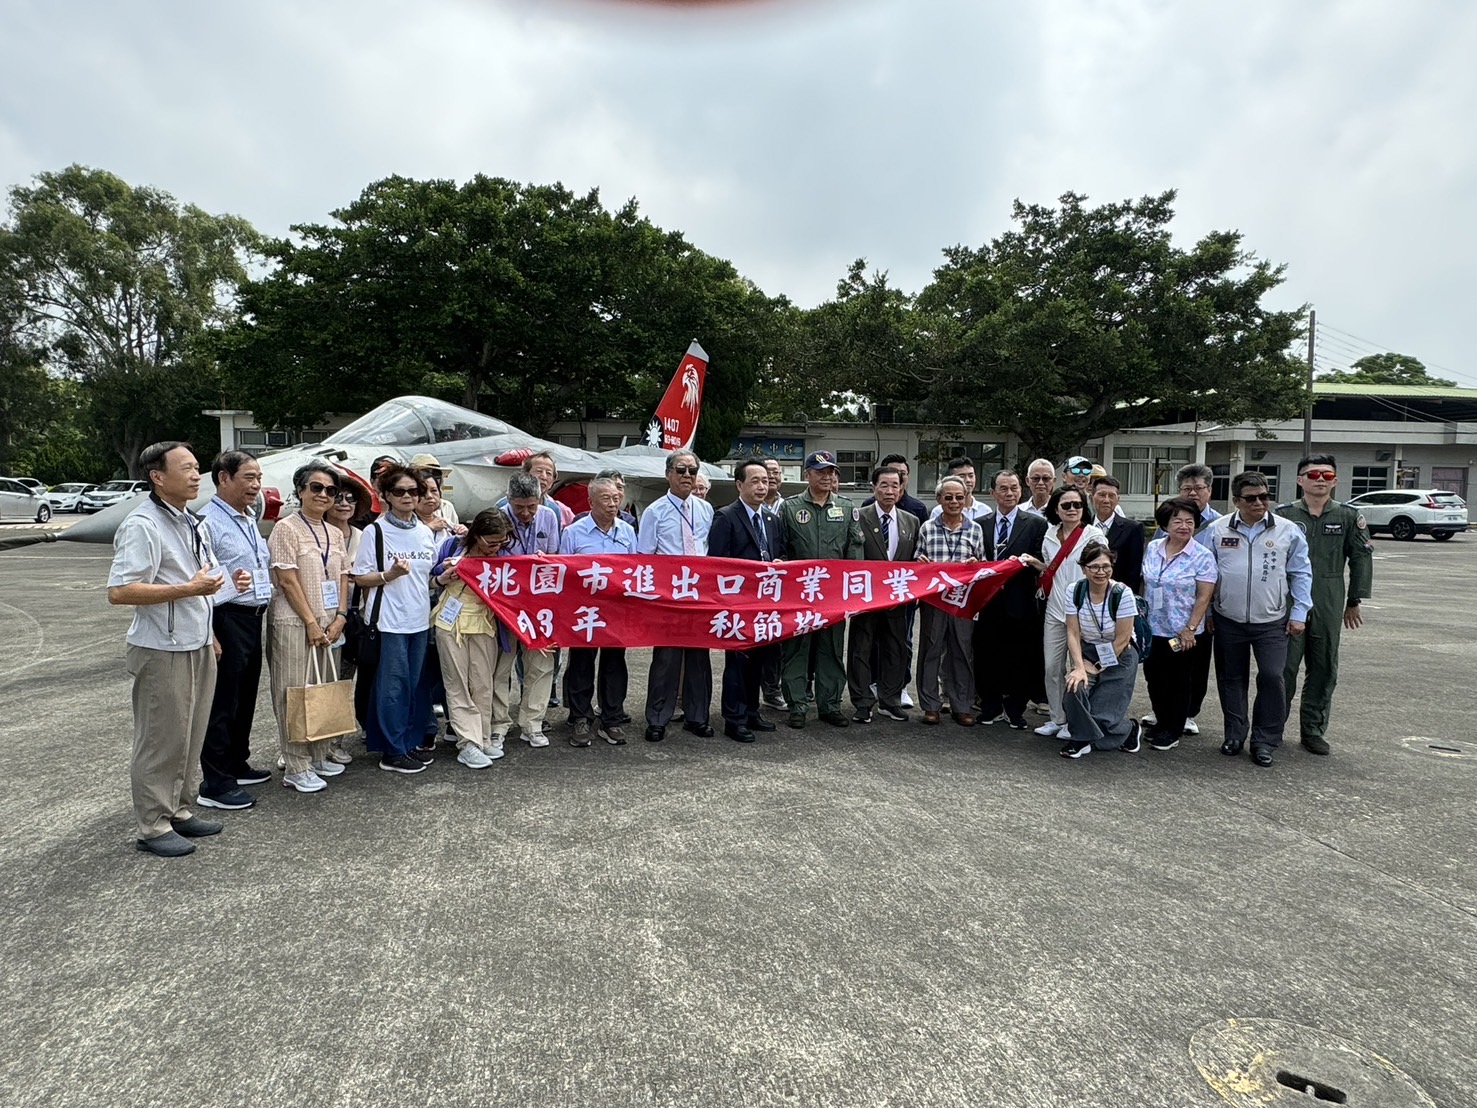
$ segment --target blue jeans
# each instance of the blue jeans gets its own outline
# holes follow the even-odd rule
[[[404,755],[421,744],[427,733],[435,733],[430,698],[432,681],[425,665],[429,630],[408,634],[382,632],[380,659],[375,673],[369,708],[365,722],[366,746],[369,751],[383,754]]]

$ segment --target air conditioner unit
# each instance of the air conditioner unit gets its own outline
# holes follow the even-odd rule
[[[275,448],[282,448],[290,445],[289,433],[285,431],[270,431],[266,433],[266,442],[267,446]]]

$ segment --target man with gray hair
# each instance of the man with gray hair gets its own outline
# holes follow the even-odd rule
[[[1021,510],[1045,519],[1045,508],[1056,482],[1056,468],[1050,460],[1043,458],[1037,458],[1031,462],[1026,471],[1026,490],[1029,494],[1029,499],[1018,506]]]
[[[532,650],[515,643],[515,649],[501,652],[495,674],[489,747],[501,749],[513,721],[511,710],[515,682],[522,681],[517,720],[523,740],[533,747],[547,747],[545,725],[553,688],[558,676],[558,652],[554,650]],[[558,554],[560,548],[561,528],[558,514],[543,501],[542,486],[532,473],[520,472],[509,477],[507,494],[497,505],[513,523],[512,541],[503,553],[515,555]]]
[[[624,647],[571,648],[565,676],[565,695],[572,731],[569,742],[574,747],[589,747],[594,720],[593,699],[598,685],[600,716],[597,733],[611,745],[624,745],[626,741],[621,726],[628,683],[628,675]],[[617,480],[597,477],[589,483],[590,513],[574,521],[561,533],[560,554],[635,554],[638,539],[633,528],[618,516],[623,494]]]
[[[648,507],[641,517],[637,548],[643,554],[696,557],[706,556],[714,508],[704,499],[693,494],[701,466],[694,452],[678,449],[667,456],[665,470],[669,492]],[[709,721],[712,686],[710,656],[705,648],[654,647],[648,679],[645,738],[650,743],[664,740],[665,730],[675,714],[680,679],[685,731],[706,739],[715,733]]]

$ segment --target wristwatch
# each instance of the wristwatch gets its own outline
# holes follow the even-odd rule
[[[1349,598],[1346,603],[1346,607],[1359,607],[1361,603],[1361,598]]]

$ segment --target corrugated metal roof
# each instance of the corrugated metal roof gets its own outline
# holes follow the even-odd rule
[[[1384,397],[1388,398],[1477,401],[1477,389],[1439,386],[1413,386],[1370,384],[1350,384],[1315,380],[1312,385],[1315,396]]]

